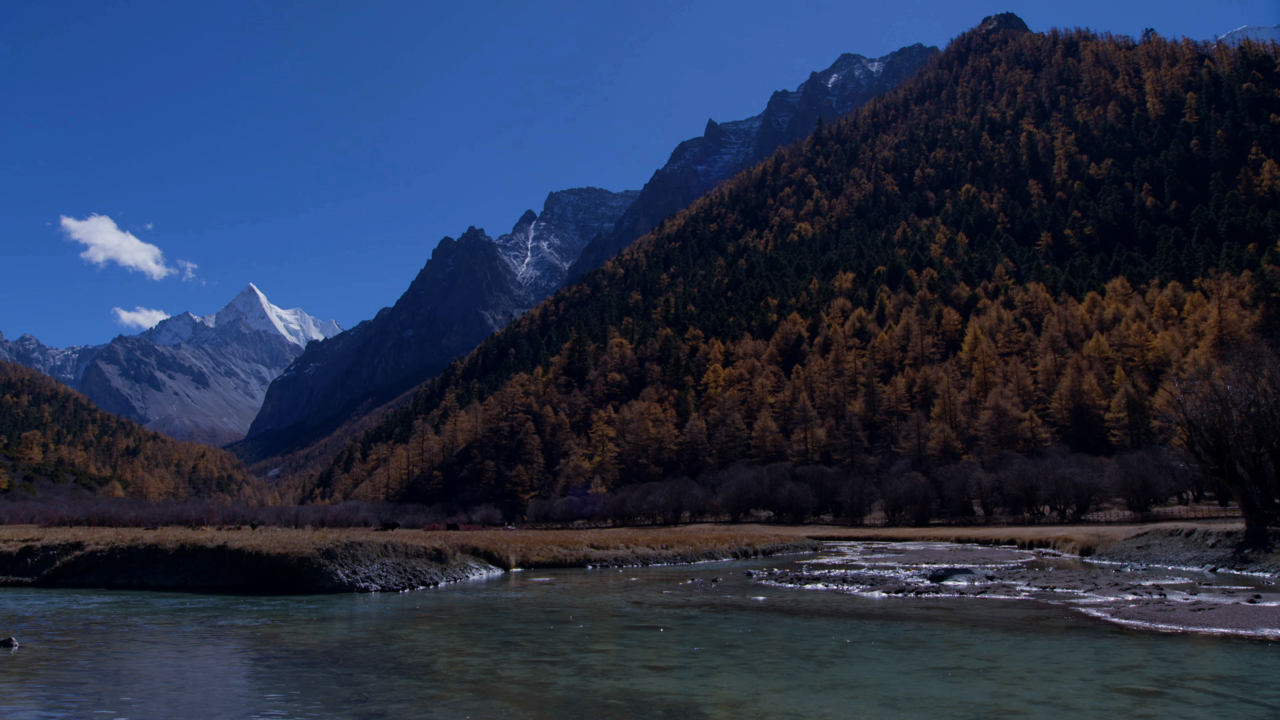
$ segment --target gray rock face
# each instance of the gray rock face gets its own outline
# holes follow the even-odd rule
[[[242,457],[253,459],[287,451],[330,432],[351,417],[373,409],[444,369],[457,356],[467,352],[528,307],[523,288],[511,264],[502,256],[496,243],[484,232],[473,227],[456,240],[445,237],[402,297],[391,307],[382,309],[375,317],[330,340],[310,345],[269,387],[262,408],[249,429],[247,439],[233,448]]]
[[[639,195],[638,191],[612,192],[596,188],[580,188],[549,193],[540,216],[528,210],[518,221],[511,232],[496,239],[500,253],[516,273],[517,280],[533,303],[548,296],[563,284],[569,267],[592,238],[611,232],[617,220]]]
[[[0,338],[0,358],[32,367],[83,393],[102,409],[178,439],[221,445],[243,438],[263,402],[269,384],[299,355],[307,342],[337,334],[342,330],[333,322],[320,322],[298,309],[284,311],[270,304],[255,286],[250,285],[216,314],[202,317],[183,312],[136,336],[120,336],[104,346],[58,349],[44,346],[28,335],[10,343]]]
[[[281,337],[243,327],[244,336],[222,345],[158,345],[140,337],[119,337],[103,348],[85,372],[78,389],[104,410],[132,420],[175,438],[221,446],[242,438],[261,405],[268,385],[300,351]]]
[[[591,239],[610,229],[638,192],[615,193],[591,187],[549,193],[541,215],[527,210],[510,232],[495,239],[473,227],[456,240],[445,237],[402,297],[393,306],[331,340],[312,344],[272,383],[245,440],[232,448],[242,457],[252,460],[283,453],[326,435],[347,420],[374,409],[444,370],[455,358],[471,351],[485,338],[562,286],[568,265]]]
[[[637,198],[611,231],[590,242],[567,272],[568,282],[601,265],[668,216],[682,209],[740,171],[763,160],[779,148],[810,135],[820,119],[827,122],[855,110],[915,74],[938,49],[917,44],[874,59],[855,54],[843,54],[827,69],[814,73],[794,91],[775,91],[762,114],[743,120],[721,123],[709,120],[703,135],[683,142],[674,150],[665,166],[656,171]]]

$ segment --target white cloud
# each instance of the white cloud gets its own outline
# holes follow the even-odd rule
[[[183,271],[182,280],[184,282],[195,280],[195,275],[194,271],[199,267],[196,263],[185,260],[176,260],[177,265],[181,267]]]
[[[103,267],[109,260],[131,271],[139,271],[157,281],[178,271],[165,264],[162,251],[156,246],[142,241],[129,232],[120,230],[114,221],[108,216],[94,214],[83,220],[60,216],[62,230],[72,239],[88,247],[80,256],[83,260]]]
[[[167,313],[158,309],[149,309],[138,306],[132,312],[118,307],[112,309],[118,323],[124,326],[140,330],[149,329],[171,316]]]

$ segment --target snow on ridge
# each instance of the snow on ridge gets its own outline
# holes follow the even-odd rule
[[[215,324],[223,324],[241,317],[252,329],[278,333],[291,343],[304,348],[310,340],[323,340],[341,331],[334,321],[322,322],[309,315],[299,308],[285,310],[271,304],[266,297],[254,284],[250,283],[241,293],[215,315]]]
[[[250,329],[282,335],[289,343],[303,348],[312,340],[322,340],[337,334],[343,330],[333,321],[320,321],[298,308],[285,310],[271,304],[256,286],[250,283],[246,288],[215,314],[199,317],[187,312],[167,319],[139,336],[156,344],[169,346],[197,341],[201,332],[232,325],[241,319]]]
[[[163,320],[154,327],[143,332],[140,336],[158,345],[165,346],[171,346],[190,341],[199,326],[211,326],[207,319],[198,317],[189,312],[185,312]]]
[[[1247,39],[1257,42],[1280,42],[1280,25],[1268,26],[1256,26],[1244,25],[1218,37],[1217,41],[1235,45]]]
[[[500,257],[509,265],[519,282],[527,286],[536,279],[538,274],[536,266],[535,248],[542,250],[542,254],[546,253],[547,243],[544,238],[540,244],[537,240],[537,227],[539,220],[535,214],[525,227],[522,221],[511,232],[498,237],[494,242],[498,247]],[[526,216],[530,215],[533,211],[527,211]]]

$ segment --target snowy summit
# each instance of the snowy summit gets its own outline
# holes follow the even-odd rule
[[[291,344],[303,349],[311,340],[320,340],[337,335],[342,330],[335,321],[320,321],[298,308],[285,310],[273,305],[255,285],[251,283],[215,314],[199,317],[189,312],[166,319],[150,330],[140,335],[158,345],[170,346],[182,343],[201,344],[210,331],[238,328],[280,335]]]

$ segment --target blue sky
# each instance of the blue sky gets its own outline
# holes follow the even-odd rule
[[[916,42],[940,46],[994,11],[1014,10],[1035,30],[1081,26],[1136,36],[1147,26],[1167,35],[1206,39],[1244,24],[1280,24],[1280,5],[1273,0],[1205,2],[776,2],[404,2],[10,2],[0,7],[0,331],[11,339],[28,332],[53,345],[100,343],[126,331],[112,308],[211,313],[252,281],[276,303],[351,326],[397,300],[441,238],[477,225],[495,236],[508,230],[526,208],[539,210],[548,191],[589,185],[617,190],[641,187],[679,141],[700,134],[708,118],[730,121],[758,113],[773,90],[793,87],[846,51],[875,57]]]

